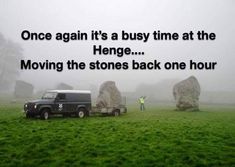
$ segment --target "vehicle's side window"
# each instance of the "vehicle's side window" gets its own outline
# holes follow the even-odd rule
[[[62,93],[59,93],[58,95],[58,99],[61,100],[65,100],[66,98],[66,94]]]

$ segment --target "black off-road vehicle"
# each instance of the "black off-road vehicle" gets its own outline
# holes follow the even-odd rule
[[[24,110],[27,118],[39,116],[43,119],[47,119],[52,115],[58,115],[69,116],[73,115],[82,118],[89,115],[89,113],[91,109],[91,93],[90,91],[70,90],[50,90],[52,91],[48,91],[43,95],[41,99],[27,102],[24,106]]]

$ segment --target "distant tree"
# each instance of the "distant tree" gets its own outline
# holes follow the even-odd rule
[[[12,40],[7,40],[0,32],[0,91],[7,90],[10,88],[15,81],[16,79],[19,75],[19,63],[20,61],[23,57],[23,51],[22,47],[18,44],[11,41]]]

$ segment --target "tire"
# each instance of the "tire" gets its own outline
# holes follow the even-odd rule
[[[117,109],[113,111],[113,116],[118,117],[116,116],[120,116],[120,110]]]
[[[26,118],[30,118],[31,116],[28,112],[27,110],[25,113],[26,114]]]
[[[30,113],[27,111],[25,113],[27,119],[30,118],[34,118],[36,116],[34,114]]]
[[[32,117],[28,114],[26,114],[26,118],[28,119]]]
[[[86,110],[82,108],[83,109],[79,109],[77,113],[77,115],[79,118],[83,118],[86,117],[87,113],[86,115]]]
[[[50,113],[48,109],[44,109],[41,114],[41,119],[46,120],[48,120],[50,115]]]
[[[124,111],[124,113],[127,113],[127,108],[125,106]]]

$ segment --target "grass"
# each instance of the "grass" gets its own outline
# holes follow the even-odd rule
[[[174,107],[151,107],[145,112],[140,112],[136,107],[128,108],[128,112],[119,117],[91,117],[83,119],[73,118],[55,118],[45,121],[38,119],[26,119],[21,111],[23,106],[14,104],[0,107],[0,166],[70,166],[170,166],[196,166],[200,167],[207,166],[235,166],[235,107],[221,106],[203,106],[201,112],[182,112],[174,111]]]

